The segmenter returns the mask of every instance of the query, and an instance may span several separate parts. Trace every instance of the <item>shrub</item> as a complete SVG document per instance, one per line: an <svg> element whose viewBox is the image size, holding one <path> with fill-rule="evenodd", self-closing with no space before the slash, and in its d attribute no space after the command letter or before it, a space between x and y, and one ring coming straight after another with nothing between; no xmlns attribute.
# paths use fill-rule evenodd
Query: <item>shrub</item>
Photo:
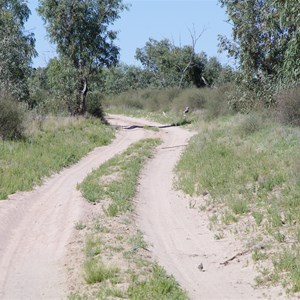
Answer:
<svg viewBox="0 0 300 300"><path fill-rule="evenodd" d="M296 126L300 126L300 86L298 86L298 87L283 91L276 96L277 110L279 120L284 124L288 124Z"/></svg>
<svg viewBox="0 0 300 300"><path fill-rule="evenodd" d="M228 103L227 93L231 90L231 86L229 85L225 85L216 89L211 89L207 95L207 100L205 106L207 110L207 118L210 119L216 118L223 115L227 115L230 111L230 109Z"/></svg>
<svg viewBox="0 0 300 300"><path fill-rule="evenodd" d="M207 100L207 95L208 89L202 88L201 89L197 88L186 88L188 89L184 89L179 92L177 88L178 92L173 102L174 102L172 106L173 111L179 112L183 112L184 108L188 106L191 110L191 111L199 109L203 109Z"/></svg>
<svg viewBox="0 0 300 300"><path fill-rule="evenodd" d="M3 139L16 139L22 137L25 129L24 127L25 113L24 109L21 106L12 96L5 94L1 94L0 97L0 137Z"/></svg>
<svg viewBox="0 0 300 300"><path fill-rule="evenodd" d="M91 115L95 117L99 118L103 121L105 120L104 117L104 115L102 107L102 103L103 97L100 92L92 92L87 94L87 112Z"/></svg>
<svg viewBox="0 0 300 300"><path fill-rule="evenodd" d="M256 113L252 112L247 115L242 116L242 117L240 121L237 125L236 127L236 131L241 137L245 137L254 133L259 130L263 127L264 121L262 118L262 116Z"/></svg>

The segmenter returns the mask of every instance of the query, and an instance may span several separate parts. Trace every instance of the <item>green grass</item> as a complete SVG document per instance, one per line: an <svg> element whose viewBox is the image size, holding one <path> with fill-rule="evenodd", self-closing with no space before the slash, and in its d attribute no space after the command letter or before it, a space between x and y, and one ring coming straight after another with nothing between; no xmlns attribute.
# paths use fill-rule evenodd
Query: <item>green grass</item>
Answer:
<svg viewBox="0 0 300 300"><path fill-rule="evenodd" d="M103 199L108 198L112 200L106 211L107 215L112 217L117 215L118 213L127 211L131 209L131 200L135 193L138 176L143 165L146 159L152 156L153 150L161 141L157 139L145 139L134 144L121 154L114 157L95 170L89 175L85 179L79 186L80 189L84 197L89 201L94 202L98 202Z"/></svg>
<svg viewBox="0 0 300 300"><path fill-rule="evenodd" d="M188 299L186 293L180 288L178 284L172 276L168 276L164 270L164 269L158 266L154 265L152 269L152 275L149 280L139 281L133 281L128 290L129 299L136 300L144 299L159 300L167 299L174 300Z"/></svg>
<svg viewBox="0 0 300 300"><path fill-rule="evenodd" d="M62 126L54 126L43 127L24 140L20 141L4 141L0 142L0 199L6 199L9 195L19 191L31 190L36 185L41 184L42 179L60 170L73 164L97 146L102 146L110 143L114 136L114 132L110 127L100 124L99 120L93 119L74 119L70 124Z"/></svg>
<svg viewBox="0 0 300 300"><path fill-rule="evenodd" d="M209 192L209 204L215 206L219 212L219 218L223 224L233 226L235 223L239 233L239 220L246 218L253 220L254 227L245 228L245 233L255 233L259 232L272 241L273 250L267 258L273 261L273 271L268 274L269 278L279 278L282 283L285 278L288 291L300 292L300 247L298 242L300 237L299 229L300 211L300 128L283 126L256 113L256 114L244 116L238 115L220 118L209 123L202 123L202 132L193 138L176 167L178 188L191 195L199 196L205 191ZM254 260L261 260L266 255L256 251L253 256ZM290 242L293 247L282 247ZM275 276L276 272L282 276Z"/></svg>
<svg viewBox="0 0 300 300"><path fill-rule="evenodd" d="M106 280L113 280L117 277L119 270L118 268L114 267L108 267L103 264L100 260L93 259L89 259L88 261L87 259L84 265L84 270L85 276L84 274L85 279L88 284L94 284L92 283L102 282Z"/></svg>

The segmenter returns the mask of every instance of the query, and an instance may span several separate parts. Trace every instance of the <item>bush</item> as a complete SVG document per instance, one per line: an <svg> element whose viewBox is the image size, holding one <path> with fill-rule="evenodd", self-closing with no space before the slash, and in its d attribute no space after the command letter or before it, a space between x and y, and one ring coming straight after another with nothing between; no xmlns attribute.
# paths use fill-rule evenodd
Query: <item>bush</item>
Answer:
<svg viewBox="0 0 300 300"><path fill-rule="evenodd" d="M12 96L5 94L1 94L0 97L0 138L5 139L15 139L20 138L23 136L25 128L24 129L25 111L21 106Z"/></svg>
<svg viewBox="0 0 300 300"><path fill-rule="evenodd" d="M263 127L264 121L262 118L262 115L259 114L254 112L252 112L247 115L244 115L239 122L236 127L236 131L241 137L245 137L254 133L259 130Z"/></svg>
<svg viewBox="0 0 300 300"><path fill-rule="evenodd" d="M298 87L283 91L276 96L277 109L278 117L281 123L286 124L297 126L300 126L300 86L298 86Z"/></svg>
<svg viewBox="0 0 300 300"><path fill-rule="evenodd" d="M105 120L103 111L102 106L103 95L99 92L92 92L87 94L87 112L91 115L95 117L99 118L103 121Z"/></svg>
<svg viewBox="0 0 300 300"><path fill-rule="evenodd" d="M178 112L183 112L186 106L187 107L188 106L192 112L193 110L203 109L207 100L207 97L208 89L202 88L201 89L197 88L188 88L180 91L180 93L177 89L178 92L173 102L174 102L172 106L172 110Z"/></svg>
<svg viewBox="0 0 300 300"><path fill-rule="evenodd" d="M230 85L225 85L216 89L211 89L207 95L207 100L205 106L207 110L207 118L209 119L213 119L223 115L229 114L230 112L230 108L228 104L227 92L231 89Z"/></svg>

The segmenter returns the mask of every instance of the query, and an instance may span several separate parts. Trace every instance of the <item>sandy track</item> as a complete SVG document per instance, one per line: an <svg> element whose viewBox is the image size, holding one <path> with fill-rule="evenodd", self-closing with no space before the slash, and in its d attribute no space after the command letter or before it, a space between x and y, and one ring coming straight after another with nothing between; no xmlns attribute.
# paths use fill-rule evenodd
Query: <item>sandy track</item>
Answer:
<svg viewBox="0 0 300 300"><path fill-rule="evenodd" d="M232 238L228 238L217 241L214 237L214 233L209 230L207 217L197 209L192 209L189 204L190 199L181 193L174 190L173 183L173 169L183 149L182 145L186 144L192 134L180 128L173 127L164 130L163 141L154 159L150 161L144 169L140 182L138 194L136 198L138 217L138 225L144 233L146 241L151 245L151 249L159 263L164 266L167 271L175 276L183 288L187 290L191 299L264 299L268 297L279 300L278 291L267 289L253 289L254 279L257 274L254 270L251 260L251 253L240 257L226 266L219 265L242 250L240 244ZM203 271L199 269L199 264L203 264Z"/></svg>
<svg viewBox="0 0 300 300"><path fill-rule="evenodd" d="M75 165L66 169L46 180L44 184L31 192L17 193L13 195L6 201L0 201L0 299L4 300L23 299L59 299L66 298L66 285L65 258L67 245L70 241L75 224L80 218L88 204L80 198L80 194L76 189L76 185L84 179L87 174L107 160L125 149L132 143L140 139L148 137L153 133L140 129L120 131L113 143L108 146L97 148ZM132 124L129 120L122 120L113 115L110 119L111 124L127 125Z"/></svg>
<svg viewBox="0 0 300 300"><path fill-rule="evenodd" d="M6 201L0 201L0 299L65 299L67 294L67 276L66 265L68 248L74 233L74 225L90 207L81 197L75 186L92 170L110 158L124 150L132 143L140 139L159 135L157 133L141 129L121 130L111 145L96 149L77 164L51 177L40 187L31 192L15 194ZM141 177L137 199L138 224L146 236L155 257L180 283L189 293L191 299L260 299L265 291L268 295L270 291L254 290L251 285L256 274L250 264L246 265L246 258L242 256L239 262L234 262L225 267L221 267L220 263L239 251L239 245L233 240L225 239L217 242L213 237L213 233L207 229L207 220L195 209L189 208L189 199L173 189L173 169L186 143L192 134L180 128L173 127L161 130L159 134L163 141L154 158L146 166ZM111 116L109 121L113 124L123 126L135 124L155 125L155 123L127 117ZM201 272L197 267L202 262L205 272Z"/></svg>

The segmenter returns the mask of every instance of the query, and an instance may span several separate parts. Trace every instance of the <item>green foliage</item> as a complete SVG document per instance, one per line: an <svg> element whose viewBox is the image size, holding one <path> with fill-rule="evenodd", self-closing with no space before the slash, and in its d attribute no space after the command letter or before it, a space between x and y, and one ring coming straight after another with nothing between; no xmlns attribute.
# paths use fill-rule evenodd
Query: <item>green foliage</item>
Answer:
<svg viewBox="0 0 300 300"><path fill-rule="evenodd" d="M46 103L50 96L50 88L48 82L48 76L46 70L48 69L39 67L40 68L32 69L30 75L28 79L28 83L30 96L27 102L30 109L35 109L39 111L41 113L45 113L46 109Z"/></svg>
<svg viewBox="0 0 300 300"><path fill-rule="evenodd" d="M47 80L48 87L51 92L51 96L47 100L52 103L45 103L46 108L51 110L49 112L59 113L57 112L65 111L74 112L77 107L76 97L77 73L76 69L70 60L65 58L61 59L54 58L49 61L46 72Z"/></svg>
<svg viewBox="0 0 300 300"><path fill-rule="evenodd" d="M104 79L103 86L101 87L103 91L106 95L119 94L126 91L146 88L152 85L153 77L150 72L139 67L133 66L129 66L125 64L120 64L103 70L102 76Z"/></svg>
<svg viewBox="0 0 300 300"><path fill-rule="evenodd" d="M11 96L7 94L0 94L0 138L5 139L14 139L21 138L24 134L25 126L24 128L25 115L25 111L15 99Z"/></svg>
<svg viewBox="0 0 300 300"><path fill-rule="evenodd" d="M119 18L119 13L127 7L122 4L122 0L101 1L99 0L72 1L64 0L60 1L52 0L41 0L38 11L46 23L48 33L51 41L55 43L60 57L63 61L67 60L70 67L67 71L69 78L73 78L74 73L75 81L71 80L71 84L68 88L75 84L75 89L73 86L73 96L75 99L75 108L69 106L69 110L74 114L82 114L86 112L86 97L88 90L88 77L96 68L113 65L117 62L119 48L113 44L117 36L117 32L110 29L109 26L113 24L115 20ZM71 90L67 96L71 95Z"/></svg>
<svg viewBox="0 0 300 300"><path fill-rule="evenodd" d="M288 124L296 126L300 126L300 86L297 87L284 90L282 90L276 97L277 108L278 116L279 120L284 124Z"/></svg>
<svg viewBox="0 0 300 300"><path fill-rule="evenodd" d="M172 276L168 276L164 270L164 269L158 266L154 266L152 270L152 277L150 280L140 281L135 281L130 285L128 289L128 293L129 299L135 300L144 299L148 299L159 300L163 299L165 300L169 299L180 300L187 299L186 293L181 290L179 286L175 280Z"/></svg>
<svg viewBox="0 0 300 300"><path fill-rule="evenodd" d="M104 116L104 114L102 108L102 104L103 96L101 93L97 92L90 92L87 96L87 112L91 115L100 119L104 122L106 122Z"/></svg>
<svg viewBox="0 0 300 300"><path fill-rule="evenodd" d="M205 109L206 118L212 119L222 115L226 115L230 113L226 92L230 89L230 85L223 85L218 89L200 88L202 89L194 88L181 89L173 88L157 90L148 89L124 92L118 95L110 96L104 98L103 104L106 109L112 109L121 113L125 112L129 113L133 111L138 115L139 111L142 115L142 110L149 112L161 112L161 117L157 120L162 123L175 123L174 119L174 115L176 115L176 120L184 117L183 112L188 105L192 113L198 110Z"/></svg>
<svg viewBox="0 0 300 300"><path fill-rule="evenodd" d="M0 144L0 199L5 199L9 195L18 191L30 190L35 184L40 184L43 178L66 167L76 162L90 151L97 146L105 145L109 143L113 137L113 133L112 129L106 126L99 124L99 120L91 119L86 120L81 119L72 121L69 125L61 126L55 126L55 123L49 127L41 126L41 130L25 139L21 141L5 141Z"/></svg>
<svg viewBox="0 0 300 300"><path fill-rule="evenodd" d="M136 59L140 61L144 68L152 74L153 78L153 84L157 87L169 87L176 86L180 88L188 86L192 84L198 86L203 86L204 84L201 78L204 68L205 54L196 54L193 47L191 46L178 47L173 44L167 39L157 41L153 39L149 39L145 46L136 50Z"/></svg>
<svg viewBox="0 0 300 300"><path fill-rule="evenodd" d="M297 0L287 1L277 1L271 0L259 1L257 0L251 1L219 0L222 6L226 8L229 20L233 24L232 28L233 42L223 36L220 37L220 46L222 50L226 50L230 56L239 60L240 66L246 81L251 80L256 77L267 77L280 78L284 80L290 80L299 81L300 69L299 61L300 29L300 22L299 18L300 14L299 3Z"/></svg>
<svg viewBox="0 0 300 300"><path fill-rule="evenodd" d="M36 52L34 48L34 39L33 34L24 34L24 25L30 15L30 11L27 6L26 2L21 0L1 0L0 3L0 91L11 95L18 100L27 100L29 95L27 80L30 70L30 65L32 57L36 55Z"/></svg>

